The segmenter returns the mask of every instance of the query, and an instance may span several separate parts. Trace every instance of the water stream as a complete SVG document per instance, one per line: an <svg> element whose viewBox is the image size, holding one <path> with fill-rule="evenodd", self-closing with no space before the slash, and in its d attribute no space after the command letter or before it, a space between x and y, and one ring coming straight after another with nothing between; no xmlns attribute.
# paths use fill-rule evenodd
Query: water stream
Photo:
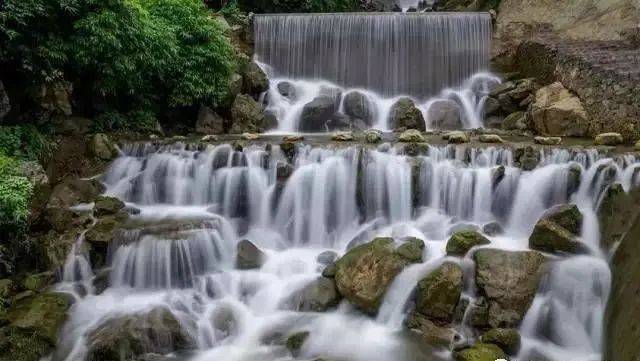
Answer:
<svg viewBox="0 0 640 361"><path fill-rule="evenodd" d="M446 259L473 270L472 258L446 258L444 248L449 235L459 227L478 227L497 221L506 231L492 238L489 247L513 250L528 250L528 236L542 212L555 204L575 202L585 216L581 239L593 250L587 255L552 258L551 268L520 328L524 344L517 359L597 360L602 353L602 321L610 284L609 268L600 249L595 211L603 191L613 182L622 182L626 190L637 185L638 162L632 157L607 158L596 151L542 150L540 166L529 172L515 167L513 151L507 148L430 147L427 155L409 157L399 148L384 144L376 148L299 145L294 158L290 159L276 146L253 145L238 151L228 144L201 148L179 144L170 145L134 144L127 146L103 176L107 195L116 196L138 211L130 217L136 227L123 233L110 247L110 288L98 295L90 288L78 296L52 360L84 360L87 332L109 318L162 306L171 310L197 342L197 351L184 359L198 361L242 361L311 360L317 357L349 361L430 360L451 357L447 351L426 348L406 333L403 325L417 281ZM322 313L296 311L289 301L296 291L318 278L326 265L317 256L329 250L341 255L354 246L377 236L390 236L399 241L409 235L425 240L424 262L406 268L389 288L377 317L365 316L344 300L335 310ZM263 266L254 270L235 269L236 245L242 238L252 240L267 256ZM71 253L60 289L72 292L81 284L90 284L93 273L84 271L89 260ZM312 333L295 359L282 344L267 341L302 329ZM477 336L463 323L455 326L462 338ZM294 169L285 181L277 173L287 163ZM571 181L570 173L580 169L580 184ZM465 297L475 298L474 287L465 290ZM230 321L221 325L216 314Z"/></svg>

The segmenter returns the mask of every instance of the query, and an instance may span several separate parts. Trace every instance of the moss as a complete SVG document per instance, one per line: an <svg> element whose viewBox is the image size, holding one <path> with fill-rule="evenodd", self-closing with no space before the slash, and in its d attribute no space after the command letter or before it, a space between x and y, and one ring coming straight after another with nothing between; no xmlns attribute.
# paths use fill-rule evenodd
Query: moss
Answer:
<svg viewBox="0 0 640 361"><path fill-rule="evenodd" d="M448 255L463 256L472 248L476 246L490 244L490 241L485 237L479 233L475 231L463 231L454 233L447 243L446 250Z"/></svg>
<svg viewBox="0 0 640 361"><path fill-rule="evenodd" d="M456 361L495 361L499 359L506 359L506 355L497 345L481 343L477 343L471 347L455 353L454 357Z"/></svg>
<svg viewBox="0 0 640 361"><path fill-rule="evenodd" d="M457 264L450 262L446 262L432 272L418 283L417 302L416 309L421 313L429 318L444 322L451 322L462 291L463 283L463 271Z"/></svg>
<svg viewBox="0 0 640 361"><path fill-rule="evenodd" d="M397 253L403 257L411 262L422 262L423 251L425 247L424 241L414 237L407 238L402 245L397 248Z"/></svg>

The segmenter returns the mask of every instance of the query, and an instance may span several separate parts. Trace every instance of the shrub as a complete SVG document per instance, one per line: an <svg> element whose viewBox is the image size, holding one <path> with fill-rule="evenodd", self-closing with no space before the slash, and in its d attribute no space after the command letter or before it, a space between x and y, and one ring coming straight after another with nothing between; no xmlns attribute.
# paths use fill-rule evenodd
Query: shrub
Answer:
<svg viewBox="0 0 640 361"><path fill-rule="evenodd" d="M47 156L49 152L49 145L46 140L34 126L29 125L23 126L0 126L0 154L12 157L28 160L37 160Z"/></svg>

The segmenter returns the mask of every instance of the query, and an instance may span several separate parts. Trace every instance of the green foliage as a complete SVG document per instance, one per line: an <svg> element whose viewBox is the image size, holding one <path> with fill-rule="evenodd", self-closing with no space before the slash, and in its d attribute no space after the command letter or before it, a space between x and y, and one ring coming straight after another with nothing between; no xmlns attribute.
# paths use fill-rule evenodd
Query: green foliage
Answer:
<svg viewBox="0 0 640 361"><path fill-rule="evenodd" d="M93 132L100 132L127 131L150 133L156 131L157 120L153 112L141 110L135 110L126 114L122 114L118 112L112 111L103 113L96 118L93 123Z"/></svg>
<svg viewBox="0 0 640 361"><path fill-rule="evenodd" d="M167 106L182 106L203 103L215 104L223 100L227 92L228 80L234 69L234 52L224 28L200 0L6 0L0 16L0 65L21 74L27 84L39 84L62 77L73 82L80 82L83 88L88 88L97 97L105 100L109 108L123 112L139 109L160 110Z"/></svg>
<svg viewBox="0 0 640 361"><path fill-rule="evenodd" d="M226 4L219 12L230 24L235 25L247 25L248 21L247 15L242 11L238 5L236 0L233 0Z"/></svg>
<svg viewBox="0 0 640 361"><path fill-rule="evenodd" d="M49 151L49 145L46 140L34 126L29 125L23 126L0 126L0 154L27 160L37 160L46 156Z"/></svg>
<svg viewBox="0 0 640 361"><path fill-rule="evenodd" d="M357 0L311 0L310 11L313 12L345 12L358 11L360 6Z"/></svg>

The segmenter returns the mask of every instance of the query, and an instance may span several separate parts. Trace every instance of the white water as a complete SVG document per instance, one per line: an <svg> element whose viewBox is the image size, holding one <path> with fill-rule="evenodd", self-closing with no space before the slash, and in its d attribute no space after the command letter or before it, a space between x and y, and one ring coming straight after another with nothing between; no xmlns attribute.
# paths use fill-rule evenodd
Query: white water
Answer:
<svg viewBox="0 0 640 361"><path fill-rule="evenodd" d="M356 147L341 149L300 146L293 162L295 170L284 184L277 181L277 165L286 161L276 145L267 152L263 146L252 146L239 153L227 144L198 151L179 144L171 146L129 145L104 176L108 195L117 196L142 212L132 218L144 225L126 233L111 247L111 287L97 296L89 286L86 297L79 294L52 360L81 361L86 353L85 334L107 318L164 305L172 311L197 342L198 350L190 359L197 361L275 361L294 359L282 345L264 340L302 330L312 332L297 360L320 358L354 361L427 360L449 357L449 353L425 348L401 330L415 283L445 259L444 247L453 226L497 221L507 229L505 234L491 238L491 247L514 250L528 249L527 237L542 212L557 203L576 202L585 215L582 238L593 250L592 255L557 258L522 324L523 347L518 359L597 360L602 353L602 320L610 283L609 269L599 249L594 209L602 193L611 182L622 181L626 190L638 184L633 175L639 164L631 157L608 159L593 151L570 152L562 149L542 153L541 167L526 173L515 167L512 151L500 148L431 147L428 155L410 159L396 148L383 146L378 150L366 150ZM377 318L366 317L343 300L337 309L324 313L299 312L287 307L289 297L319 276L325 266L316 259L319 254L330 249L341 255L349 248L377 236L392 236L398 241L409 235L425 240L424 262L405 269L390 286ZM237 241L249 238L267 254L266 262L257 270L240 271L234 268ZM93 273L72 271L81 277L70 277L68 273L89 262L72 251L60 289L71 291L76 283L88 284ZM569 166L581 168L581 186L572 188L567 179ZM232 330L222 330L213 320L221 313L232 318ZM461 337L476 337L466 325L456 325ZM160 232L157 227L187 223L191 225ZM467 278L465 296L474 298L472 282ZM501 165L505 167L505 176L499 181L492 180ZM450 259L472 269L471 258ZM411 172L416 163L420 171Z"/></svg>

